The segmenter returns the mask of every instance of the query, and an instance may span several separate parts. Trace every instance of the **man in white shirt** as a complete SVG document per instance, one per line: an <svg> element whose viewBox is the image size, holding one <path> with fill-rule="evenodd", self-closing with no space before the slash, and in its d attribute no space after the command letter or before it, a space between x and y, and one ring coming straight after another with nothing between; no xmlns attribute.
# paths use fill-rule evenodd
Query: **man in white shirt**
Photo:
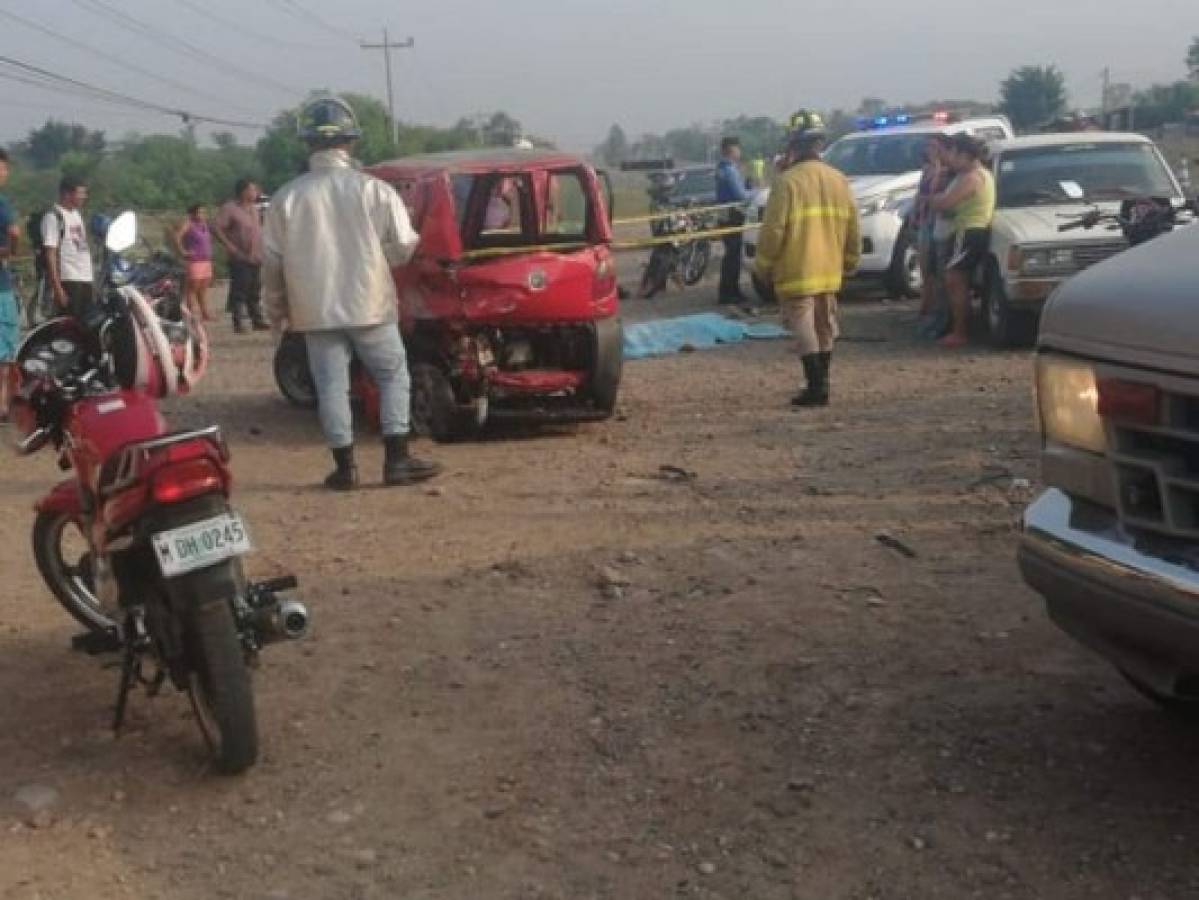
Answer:
<svg viewBox="0 0 1199 900"><path fill-rule="evenodd" d="M351 490L358 485L350 396L350 364L355 355L369 371L380 390L380 414L385 450L383 477L385 485L409 485L435 476L441 467L409 455L410 383L405 350L399 330L397 297L391 269L410 261L419 239L410 223L404 203L390 185L355 170L349 151L361 133L351 107L334 97L310 102L301 115L301 134L312 151L308 172L274 193L264 228L264 298L266 310L276 330L292 330L304 336L318 399L322 426L337 468L324 482L330 490Z"/></svg>
<svg viewBox="0 0 1199 900"><path fill-rule="evenodd" d="M58 203L46 213L41 222L41 235L47 281L58 309L77 318L83 318L93 303L93 270L91 253L81 211L87 200L88 190L83 180L73 176L66 176L61 180Z"/></svg>

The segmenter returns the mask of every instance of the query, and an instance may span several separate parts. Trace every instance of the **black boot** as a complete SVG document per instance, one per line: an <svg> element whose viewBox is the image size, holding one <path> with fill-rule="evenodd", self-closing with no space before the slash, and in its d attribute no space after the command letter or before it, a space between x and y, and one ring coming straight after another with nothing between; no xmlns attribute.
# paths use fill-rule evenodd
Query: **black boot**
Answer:
<svg viewBox="0 0 1199 900"><path fill-rule="evenodd" d="M384 484L388 486L399 486L410 485L430 479L441 473L441 466L436 463L425 461L412 457L409 452L407 435L384 436L385 458L383 472Z"/></svg>
<svg viewBox="0 0 1199 900"><path fill-rule="evenodd" d="M832 351L826 351L821 353L822 384L826 401L831 398L831 367Z"/></svg>
<svg viewBox="0 0 1199 900"><path fill-rule="evenodd" d="M338 491L352 491L358 486L358 472L354 458L354 449L352 445L344 448L335 448L331 451L337 468L325 479L324 485L331 490Z"/></svg>
<svg viewBox="0 0 1199 900"><path fill-rule="evenodd" d="M823 354L817 353L803 356L802 361L807 384L805 389L791 399L792 406L804 408L826 406L828 402L828 388L822 358Z"/></svg>

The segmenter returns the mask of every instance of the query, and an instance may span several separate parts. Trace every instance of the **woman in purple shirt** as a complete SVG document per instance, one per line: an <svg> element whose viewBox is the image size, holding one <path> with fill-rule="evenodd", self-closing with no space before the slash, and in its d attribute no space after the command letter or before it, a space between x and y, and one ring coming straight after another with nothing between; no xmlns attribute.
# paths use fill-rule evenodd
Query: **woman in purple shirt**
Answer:
<svg viewBox="0 0 1199 900"><path fill-rule="evenodd" d="M176 231L174 237L177 250L186 262L185 300L192 314L207 322L212 320L207 307L207 293L213 279L213 252L212 237L207 220L206 209L203 204L196 204L189 208L187 217Z"/></svg>

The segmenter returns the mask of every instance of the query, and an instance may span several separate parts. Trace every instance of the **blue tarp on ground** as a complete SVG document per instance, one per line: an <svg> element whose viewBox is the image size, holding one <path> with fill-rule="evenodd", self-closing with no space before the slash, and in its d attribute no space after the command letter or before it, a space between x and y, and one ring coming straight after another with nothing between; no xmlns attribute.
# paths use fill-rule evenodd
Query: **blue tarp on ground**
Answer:
<svg viewBox="0 0 1199 900"><path fill-rule="evenodd" d="M789 333L780 326L769 323L746 324L713 312L659 320L628 326L624 329L624 359L639 359L676 353L685 346L695 349L709 349L719 345L736 343L748 339L775 339L787 337Z"/></svg>

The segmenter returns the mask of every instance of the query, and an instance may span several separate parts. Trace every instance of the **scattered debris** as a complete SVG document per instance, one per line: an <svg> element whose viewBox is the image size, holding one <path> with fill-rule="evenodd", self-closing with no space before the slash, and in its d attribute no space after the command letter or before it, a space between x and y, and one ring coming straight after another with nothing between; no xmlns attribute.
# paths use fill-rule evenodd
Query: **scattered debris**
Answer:
<svg viewBox="0 0 1199 900"><path fill-rule="evenodd" d="M881 532L875 536L876 541L881 545L898 553L910 559L915 559L919 555L914 550L902 541L892 535L885 532Z"/></svg>
<svg viewBox="0 0 1199 900"><path fill-rule="evenodd" d="M681 483L691 482L695 481L698 477L697 473L674 465L665 464L659 466L658 472L656 477L662 480Z"/></svg>

